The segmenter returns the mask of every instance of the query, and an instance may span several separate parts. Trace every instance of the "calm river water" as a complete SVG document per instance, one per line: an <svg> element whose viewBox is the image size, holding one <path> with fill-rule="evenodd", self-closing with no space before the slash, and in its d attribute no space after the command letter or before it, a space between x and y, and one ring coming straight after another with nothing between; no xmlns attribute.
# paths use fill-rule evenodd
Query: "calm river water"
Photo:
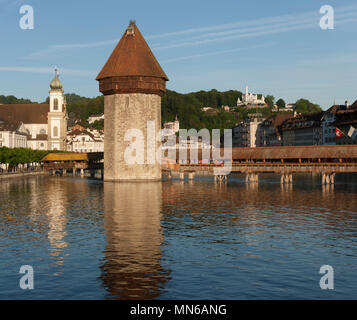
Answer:
<svg viewBox="0 0 357 320"><path fill-rule="evenodd" d="M294 177L294 184L280 186L280 176L267 174L260 178L259 184L245 184L243 175L231 176L227 184L216 184L209 178L183 182L174 180L157 183L113 183L69 177L38 177L0 181L0 299L236 299L357 299L357 179L355 175L337 176L335 187L321 187L321 176L304 175ZM34 270L34 290L23 291L19 286L21 265L31 265ZM334 267L334 290L321 290L319 284L321 266L326 264Z"/></svg>

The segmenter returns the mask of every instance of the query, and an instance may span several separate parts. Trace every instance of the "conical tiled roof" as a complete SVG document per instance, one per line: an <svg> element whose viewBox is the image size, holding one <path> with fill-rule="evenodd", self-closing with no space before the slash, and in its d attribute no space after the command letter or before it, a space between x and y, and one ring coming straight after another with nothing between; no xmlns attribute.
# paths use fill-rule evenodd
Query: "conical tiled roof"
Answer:
<svg viewBox="0 0 357 320"><path fill-rule="evenodd" d="M102 69L95 80L100 80L112 77L122 77L139 76L161 78L167 82L168 78L157 61L142 35L134 22L130 22L129 26Z"/></svg>

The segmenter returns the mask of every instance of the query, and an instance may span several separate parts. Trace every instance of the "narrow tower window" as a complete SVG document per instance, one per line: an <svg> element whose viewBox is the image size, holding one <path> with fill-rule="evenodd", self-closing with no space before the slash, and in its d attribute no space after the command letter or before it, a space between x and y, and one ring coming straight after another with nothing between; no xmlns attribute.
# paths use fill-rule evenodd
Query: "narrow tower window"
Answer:
<svg viewBox="0 0 357 320"><path fill-rule="evenodd" d="M56 97L54 100L54 110L58 110L58 100Z"/></svg>
<svg viewBox="0 0 357 320"><path fill-rule="evenodd" d="M58 136L58 128L56 125L53 129L53 136L56 137Z"/></svg>

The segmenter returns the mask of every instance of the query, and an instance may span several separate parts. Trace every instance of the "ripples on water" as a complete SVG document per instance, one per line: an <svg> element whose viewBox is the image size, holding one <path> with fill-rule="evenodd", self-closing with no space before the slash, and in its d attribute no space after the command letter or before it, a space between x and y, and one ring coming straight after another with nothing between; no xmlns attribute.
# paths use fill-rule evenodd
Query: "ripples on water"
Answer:
<svg viewBox="0 0 357 320"><path fill-rule="evenodd" d="M113 183L74 178L37 177L20 180L0 181L0 298L81 299L307 299L314 298L357 299L357 278L354 274L357 258L357 179L355 175L337 176L335 186L322 188L319 176L301 175L294 178L294 185L280 185L278 176L264 175L258 184L245 184L243 176L230 177L228 184L215 184L209 179L188 182L170 181L159 183ZM35 290L23 291L18 286L20 265L33 265L35 272ZM335 291L321 290L319 286L319 269L324 264L333 265L335 273Z"/></svg>

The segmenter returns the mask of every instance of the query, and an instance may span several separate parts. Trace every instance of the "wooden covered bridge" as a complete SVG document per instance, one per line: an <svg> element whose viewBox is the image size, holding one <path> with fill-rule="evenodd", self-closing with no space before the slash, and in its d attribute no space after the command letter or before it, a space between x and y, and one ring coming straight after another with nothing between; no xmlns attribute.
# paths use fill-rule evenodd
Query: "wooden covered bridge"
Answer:
<svg viewBox="0 0 357 320"><path fill-rule="evenodd" d="M257 182L260 173L274 173L281 174L281 183L291 183L293 173L321 173L323 184L334 184L335 173L357 173L357 145L335 145L333 146L295 146L273 147L239 148L232 148L231 157L225 158L221 156L220 161L213 161L213 153L211 149L206 160L201 150L197 150L197 156L196 160L179 161L182 150L176 152L176 159L166 159L162 165L162 171L169 177L176 175L182 180L187 174L190 180L197 174L212 175L215 180L226 181L230 173L245 173L247 182ZM43 158L44 168L54 174L66 175L71 174L84 176L86 171L93 177L100 172L100 177L103 178L103 153L63 153L51 153ZM190 150L185 150L187 159L190 159ZM225 167L229 170L225 172L220 170ZM222 147L219 154L224 155Z"/></svg>
<svg viewBox="0 0 357 320"><path fill-rule="evenodd" d="M269 172L281 174L281 183L292 183L292 173L320 173L322 176L322 184L334 184L335 173L348 173L357 172L357 145L341 145L325 146L318 145L314 146L295 146L273 147L239 148L232 148L232 155L231 159L222 157L220 161L224 160L226 166L232 166L228 174L221 173L216 169L224 166L212 160L212 150L208 159L204 158L200 149L198 152L198 159L193 163L189 161L182 163L170 161L163 165L163 170L167 173L169 177L176 173L183 179L186 173L192 180L194 173L204 173L214 175L215 180L226 181L229 173L242 173L246 174L246 182L258 182L259 173L265 173ZM189 159L189 150L187 153L187 159ZM221 149L221 155L223 155L223 149ZM179 159L179 154L177 153L177 159Z"/></svg>
<svg viewBox="0 0 357 320"><path fill-rule="evenodd" d="M49 153L40 161L44 163L43 168L48 171L53 175L59 174L60 175L65 176L68 174L85 176L85 171L87 171L90 173L91 177L95 177L96 173L100 172L100 175L103 180L103 160L104 154L103 152L83 153L73 153L62 152L58 153Z"/></svg>

